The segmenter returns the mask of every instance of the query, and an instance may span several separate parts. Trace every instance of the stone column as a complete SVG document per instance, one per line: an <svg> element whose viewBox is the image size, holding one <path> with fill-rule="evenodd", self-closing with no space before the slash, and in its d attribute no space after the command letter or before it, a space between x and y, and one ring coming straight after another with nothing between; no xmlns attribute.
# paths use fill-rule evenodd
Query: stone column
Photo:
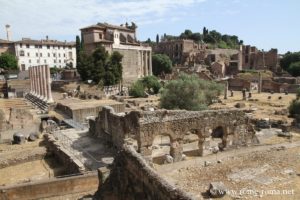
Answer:
<svg viewBox="0 0 300 200"><path fill-rule="evenodd" d="M44 100L43 99L43 92L42 77L42 66L38 66L39 76L39 83L40 95L40 99Z"/></svg>
<svg viewBox="0 0 300 200"><path fill-rule="evenodd" d="M33 91L33 85L32 72L31 74L32 70L31 72L31 67L28 68L29 73L30 83L30 92L32 95Z"/></svg>
<svg viewBox="0 0 300 200"><path fill-rule="evenodd" d="M224 87L225 85L224 90L224 99L227 99L228 95L228 81L225 81L225 83Z"/></svg>
<svg viewBox="0 0 300 200"><path fill-rule="evenodd" d="M51 79L49 66L46 66L46 77L47 87L48 103L52 103L54 102L52 97L51 88Z"/></svg>
<svg viewBox="0 0 300 200"><path fill-rule="evenodd" d="M36 68L36 66L33 67L34 72L34 76L35 88L35 94L38 98L39 95L38 84L37 66Z"/></svg>
<svg viewBox="0 0 300 200"><path fill-rule="evenodd" d="M43 98L46 102L47 100L47 88L46 73L46 65L43 65L42 68L42 74L43 88Z"/></svg>
<svg viewBox="0 0 300 200"><path fill-rule="evenodd" d="M147 51L144 51L145 57L145 70L146 68L145 72L145 76L148 76L148 58Z"/></svg>
<svg viewBox="0 0 300 200"><path fill-rule="evenodd" d="M149 75L153 75L152 68L152 51L149 51L149 66L150 72L149 70Z"/></svg>
<svg viewBox="0 0 300 200"><path fill-rule="evenodd" d="M143 71L142 77L146 76L145 75L145 68L144 63L145 65L144 60L144 53L145 52L141 51L141 63Z"/></svg>
<svg viewBox="0 0 300 200"><path fill-rule="evenodd" d="M259 76L258 85L258 93L261 93L262 89L262 77L261 72L259 72Z"/></svg>
<svg viewBox="0 0 300 200"><path fill-rule="evenodd" d="M140 64L141 68L141 73L140 77L143 77L144 76L144 72L143 61L142 51L139 51L140 61L141 66Z"/></svg>

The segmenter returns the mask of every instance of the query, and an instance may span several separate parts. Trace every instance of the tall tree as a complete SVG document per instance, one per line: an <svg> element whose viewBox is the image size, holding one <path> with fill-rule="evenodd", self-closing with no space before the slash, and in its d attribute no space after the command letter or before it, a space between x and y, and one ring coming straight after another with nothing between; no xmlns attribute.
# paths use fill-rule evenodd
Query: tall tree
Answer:
<svg viewBox="0 0 300 200"><path fill-rule="evenodd" d="M80 58L79 53L80 55L80 52L82 49L80 38L77 34L76 39L76 56L77 64Z"/></svg>
<svg viewBox="0 0 300 200"><path fill-rule="evenodd" d="M159 34L157 34L156 37L156 44L160 43L159 42Z"/></svg>
<svg viewBox="0 0 300 200"><path fill-rule="evenodd" d="M2 68L6 70L17 70L18 68L17 64L17 60L15 56L13 54L7 53L2 53L4 54L0 55L0 68Z"/></svg>
<svg viewBox="0 0 300 200"><path fill-rule="evenodd" d="M172 71L172 62L168 56L164 54L153 54L152 57L153 74L157 76L162 74L163 73L171 73Z"/></svg>

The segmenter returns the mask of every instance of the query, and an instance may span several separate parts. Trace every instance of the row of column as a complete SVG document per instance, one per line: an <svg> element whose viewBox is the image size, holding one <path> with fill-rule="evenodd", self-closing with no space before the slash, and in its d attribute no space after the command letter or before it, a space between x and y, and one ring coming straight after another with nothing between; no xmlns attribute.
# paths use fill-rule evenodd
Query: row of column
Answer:
<svg viewBox="0 0 300 200"><path fill-rule="evenodd" d="M142 74L145 76L152 75L152 58L151 51L141 51L141 58Z"/></svg>
<svg viewBox="0 0 300 200"><path fill-rule="evenodd" d="M30 67L29 69L29 73L31 90L31 94L48 103L52 103L53 101L51 90L51 85L50 68L46 65L41 65L39 66Z"/></svg>

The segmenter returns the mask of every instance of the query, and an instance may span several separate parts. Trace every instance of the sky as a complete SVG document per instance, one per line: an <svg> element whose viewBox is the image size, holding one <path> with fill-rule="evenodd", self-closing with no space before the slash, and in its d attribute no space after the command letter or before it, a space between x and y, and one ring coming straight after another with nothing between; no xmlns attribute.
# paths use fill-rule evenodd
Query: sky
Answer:
<svg viewBox="0 0 300 200"><path fill-rule="evenodd" d="M117 25L133 22L138 26L137 33L138 40L142 41L148 38L155 41L156 34L162 35L165 33L171 35L178 35L186 29L190 29L193 32L201 32L204 26L210 30L216 30L223 34L237 35L241 39L247 44L255 46L260 49L268 50L271 48L277 48L281 54L290 51L300 51L300 0L127 0L40 0L0 0L0 39L6 39L5 24L11 25L12 37L13 40L19 40L24 37L28 37L34 39L43 39L48 35L50 39L75 41L76 35L80 35L79 29L100 22L105 22Z"/></svg>

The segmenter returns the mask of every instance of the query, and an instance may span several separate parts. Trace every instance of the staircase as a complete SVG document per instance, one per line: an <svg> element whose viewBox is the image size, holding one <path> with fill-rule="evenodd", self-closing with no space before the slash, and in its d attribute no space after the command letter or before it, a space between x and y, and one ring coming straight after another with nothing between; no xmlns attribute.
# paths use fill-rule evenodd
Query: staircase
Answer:
<svg viewBox="0 0 300 200"><path fill-rule="evenodd" d="M27 100L33 105L43 111L48 111L48 104L44 101L33 95L29 93L28 92L25 96L26 101Z"/></svg>

